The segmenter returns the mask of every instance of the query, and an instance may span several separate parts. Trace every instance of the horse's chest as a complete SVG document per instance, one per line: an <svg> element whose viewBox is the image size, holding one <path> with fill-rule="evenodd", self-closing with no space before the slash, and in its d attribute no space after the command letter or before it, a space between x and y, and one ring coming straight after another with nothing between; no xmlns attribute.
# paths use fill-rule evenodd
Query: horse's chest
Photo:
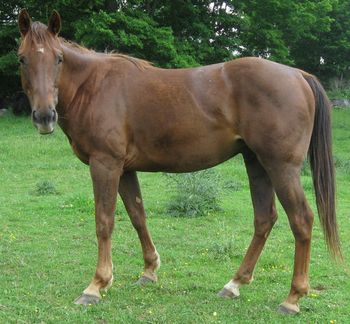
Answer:
<svg viewBox="0 0 350 324"><path fill-rule="evenodd" d="M83 163L88 164L89 164L89 155L85 149L77 143L75 142L71 142L71 146L75 154Z"/></svg>

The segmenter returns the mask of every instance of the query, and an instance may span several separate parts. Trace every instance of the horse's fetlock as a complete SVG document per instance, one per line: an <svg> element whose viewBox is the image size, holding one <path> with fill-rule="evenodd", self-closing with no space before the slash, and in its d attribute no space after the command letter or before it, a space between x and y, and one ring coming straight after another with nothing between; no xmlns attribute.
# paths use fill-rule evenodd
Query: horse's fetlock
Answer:
<svg viewBox="0 0 350 324"><path fill-rule="evenodd" d="M238 282L243 285L244 284L250 284L253 280L253 276L251 272L246 271L246 272L240 274L235 276L234 281L234 282Z"/></svg>
<svg viewBox="0 0 350 324"><path fill-rule="evenodd" d="M108 274L98 273L96 271L95 277L96 278L94 278L96 282L100 288L100 289L105 288L106 288L110 287L113 281L113 276L112 274Z"/></svg>
<svg viewBox="0 0 350 324"><path fill-rule="evenodd" d="M153 251L155 252L148 253L144 256L145 262L145 268L150 269L151 269L154 271L158 269L160 265L160 257L157 251Z"/></svg>
<svg viewBox="0 0 350 324"><path fill-rule="evenodd" d="M292 284L292 291L300 297L307 295L309 291L310 287L308 282L306 281L300 281Z"/></svg>

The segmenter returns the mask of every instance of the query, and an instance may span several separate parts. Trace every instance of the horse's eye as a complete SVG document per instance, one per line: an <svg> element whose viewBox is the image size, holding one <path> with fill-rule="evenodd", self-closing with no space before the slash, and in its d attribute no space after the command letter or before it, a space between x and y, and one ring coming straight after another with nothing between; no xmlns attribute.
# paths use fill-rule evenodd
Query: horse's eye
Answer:
<svg viewBox="0 0 350 324"><path fill-rule="evenodd" d="M58 56L57 59L57 64L61 64L63 61L63 56Z"/></svg>
<svg viewBox="0 0 350 324"><path fill-rule="evenodd" d="M18 58L19 63L23 65L26 63L25 60L26 59L22 56Z"/></svg>

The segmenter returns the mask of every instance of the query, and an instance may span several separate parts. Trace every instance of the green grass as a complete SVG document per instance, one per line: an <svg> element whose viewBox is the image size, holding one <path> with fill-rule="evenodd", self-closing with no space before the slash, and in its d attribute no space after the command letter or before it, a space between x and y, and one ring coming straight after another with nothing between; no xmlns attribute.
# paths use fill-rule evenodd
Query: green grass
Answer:
<svg viewBox="0 0 350 324"><path fill-rule="evenodd" d="M39 136L28 118L0 117L0 323L233 323L329 323L334 320L338 323L349 323L350 278L349 274L350 228L350 110L335 110L334 115L334 151L337 167L337 212L343 251L346 258L345 266L334 263L328 255L317 218L314 227L310 274L312 287L317 290L301 300L301 314L293 318L276 313L277 306L286 296L289 290L293 264L294 242L285 214L279 205L279 219L272 232L257 266L254 283L241 289L241 297L236 300L222 300L215 296L237 269L252 236L252 210L248 185L242 158L238 157L217 167L216 171L220 176L220 210L198 218L173 218L166 214L166 207L172 193L163 174L139 174L148 218L148 224L162 261L157 284L142 288L133 285L142 271L143 263L139 241L122 206L119 202L113 236L114 284L101 304L91 307L76 306L72 302L88 284L94 272L97 252L94 223L92 188L88 168L74 156L67 140L60 130L49 136ZM315 208L310 173L304 170L302 180L314 212Z"/></svg>

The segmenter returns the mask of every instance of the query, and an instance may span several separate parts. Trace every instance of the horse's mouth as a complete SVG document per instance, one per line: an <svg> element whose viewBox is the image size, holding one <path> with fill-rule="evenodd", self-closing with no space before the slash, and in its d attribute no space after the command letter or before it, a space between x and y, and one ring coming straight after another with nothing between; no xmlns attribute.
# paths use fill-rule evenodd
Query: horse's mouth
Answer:
<svg viewBox="0 0 350 324"><path fill-rule="evenodd" d="M40 135L48 135L53 133L54 131L54 129L51 130L53 131L43 132L39 131Z"/></svg>
<svg viewBox="0 0 350 324"><path fill-rule="evenodd" d="M48 135L53 133L55 128L54 125L55 127L54 123L50 123L46 125L38 124L35 123L35 127L37 128L39 133L42 135Z"/></svg>

